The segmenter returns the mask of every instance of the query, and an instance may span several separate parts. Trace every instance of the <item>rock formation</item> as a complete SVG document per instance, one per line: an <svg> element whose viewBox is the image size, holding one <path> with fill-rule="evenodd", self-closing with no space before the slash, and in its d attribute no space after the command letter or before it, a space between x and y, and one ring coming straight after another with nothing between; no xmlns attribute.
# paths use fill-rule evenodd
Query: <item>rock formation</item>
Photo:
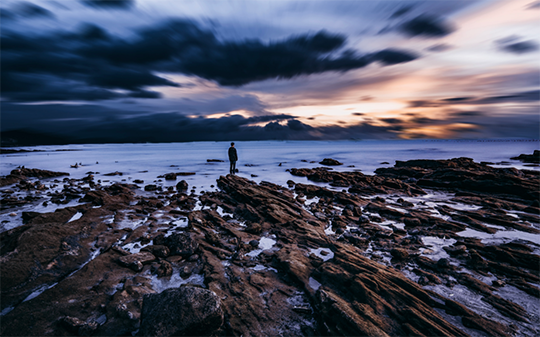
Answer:
<svg viewBox="0 0 540 337"><path fill-rule="evenodd" d="M22 224L0 233L2 335L138 335L167 336L171 335L256 336L280 335L455 336L479 335L502 336L528 336L540 333L538 312L540 260L537 243L520 238L536 238L540 231L538 192L540 178L537 171L494 168L463 157L449 160L414 160L379 169L371 176L356 172L339 172L326 168L300 168L289 171L298 182L290 180L286 187L267 182L257 183L236 175L221 176L217 181L218 191L187 195L187 183L164 189L159 183L143 187L129 184L100 185L91 174L82 179L55 179L63 173L23 169L8 176L9 189L3 189L2 210L8 212L38 201L57 204L59 209L51 213L24 212ZM14 190L28 192L28 201L13 197ZM79 200L76 206L64 207L64 200ZM466 233L479 233L490 239L472 237ZM520 234L504 240L505 233ZM203 205L193 210L197 201Z"/></svg>

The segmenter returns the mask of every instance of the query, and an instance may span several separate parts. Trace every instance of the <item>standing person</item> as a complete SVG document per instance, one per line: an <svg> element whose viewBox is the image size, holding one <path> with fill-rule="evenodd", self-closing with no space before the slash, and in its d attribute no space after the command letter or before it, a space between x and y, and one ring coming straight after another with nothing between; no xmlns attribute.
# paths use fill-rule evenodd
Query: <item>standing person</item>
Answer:
<svg viewBox="0 0 540 337"><path fill-rule="evenodd" d="M231 146L228 150L228 154L230 162L230 173L233 174L236 172L236 162L238 159L237 151L235 147L234 148L235 144L234 142L231 142Z"/></svg>

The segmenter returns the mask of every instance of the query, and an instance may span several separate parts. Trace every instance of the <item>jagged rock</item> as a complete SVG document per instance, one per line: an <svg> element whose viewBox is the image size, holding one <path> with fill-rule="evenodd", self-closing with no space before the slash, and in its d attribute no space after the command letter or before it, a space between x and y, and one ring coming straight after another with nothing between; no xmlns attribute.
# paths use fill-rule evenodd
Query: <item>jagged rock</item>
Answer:
<svg viewBox="0 0 540 337"><path fill-rule="evenodd" d="M141 324L138 336L193 336L208 335L219 328L222 325L224 316L219 297L212 291L200 288L186 286L175 289L168 289L159 294L149 294L144 296L141 318Z"/></svg>
<svg viewBox="0 0 540 337"><path fill-rule="evenodd" d="M132 254L125 256L119 257L118 261L120 265L127 267L137 272L143 270L143 265L153 262L156 258L152 253L142 251L144 252Z"/></svg>
<svg viewBox="0 0 540 337"><path fill-rule="evenodd" d="M459 191L478 192L500 196L511 195L527 200L536 200L538 196L538 173L533 171L522 171L512 168L494 168L483 164L475 163L472 159L463 157L446 160L422 160L396 161L395 167L387 168L380 168L375 171L378 176L401 178L405 176L418 179L417 184L422 187L450 189Z"/></svg>
<svg viewBox="0 0 540 337"><path fill-rule="evenodd" d="M16 308L2 317L1 335L62 335L85 334L76 320L71 326L58 323L65 313L91 321L99 317L100 325L93 335L128 335L139 328L143 294L154 292L149 275L118 266L118 259L132 255L117 244L144 245L154 239L154 245L142 248L141 253L153 253L150 271L159 277L171 275L173 265L182 277L204 278L204 285L220 298L225 324L210 335L265 335L286 331L291 335L465 335L440 316L443 309L455 317L450 320L489 335L534 335L538 317L530 314L530 309L495 294L507 290L503 282L539 299L540 262L535 249L526 241L515 241L502 244L484 243L479 239L462 237L457 233L469 228L504 228L535 233L540 202L527 196L531 183L538 183L539 174L511 169L498 170L463 159L446 161L416 161L372 177L355 172L335 172L329 168L290 170L314 181L328 182L334 186L350 186L348 191L307 184L291 184L298 197L290 189L268 182L258 183L236 176L221 177L218 182L220 191L206 192L200 196L174 192L133 194L133 185L90 186L81 180L66 179L63 191L51 198L65 203L70 195L87 193L82 200L92 203L28 217L28 224L0 233L0 261L2 269L11 271L2 275L2 310L12 305ZM476 313L465 310L405 277L411 270L425 286L443 284L449 288L457 284L480 297L491 308L506 316L503 322L512 322L511 329L491 320L475 307ZM461 177L480 184L480 179L495 180L508 177L515 186L524 185L513 194L498 187L489 192L459 187ZM406 196L423 194L418 184L427 186L431 180L433 187L456 195L433 207L433 196L425 204L414 197L407 206ZM456 240L453 245L443 247L451 256L437 260L426 236L445 241ZM35 193L41 184L22 181L12 188L17 192ZM180 215L188 217L188 226L179 230L173 222ZM33 291L56 284L28 302L23 302ZM498 278L501 282L484 282L476 274ZM137 222L149 220L132 229L125 226L127 221ZM78 211L85 215L78 221L67 222ZM201 210L189 211L198 200L205 206ZM266 248L260 253L248 242L256 242ZM138 260L131 265L136 271L145 266ZM167 249L184 255L167 256ZM229 215L222 216L217 211L218 205ZM453 203L479 206L461 208ZM15 193L6 190L4 200ZM318 202L303 203L316 196ZM388 252L395 258L387 260Z"/></svg>
<svg viewBox="0 0 540 337"><path fill-rule="evenodd" d="M17 183L26 179L29 177L42 178L49 178L63 176L69 176L69 173L61 172L47 171L49 170L31 169L26 168L21 168L12 170L10 174L7 176L0 178L0 187L1 187Z"/></svg>
<svg viewBox="0 0 540 337"><path fill-rule="evenodd" d="M197 241L195 241L189 233L174 233L167 237L162 234L153 239L156 245L163 245L168 247L171 255L179 255L184 257L188 257L192 255L197 251L199 246Z"/></svg>
<svg viewBox="0 0 540 337"><path fill-rule="evenodd" d="M510 158L510 159L515 160L519 160L525 163L540 163L540 151L535 149L532 155L526 154L520 154L519 156Z"/></svg>
<svg viewBox="0 0 540 337"><path fill-rule="evenodd" d="M262 226L258 223L253 223L249 224L245 230L245 231L249 233L258 235L259 234L262 232Z"/></svg>
<svg viewBox="0 0 540 337"><path fill-rule="evenodd" d="M142 248L141 251L147 251L151 253L157 257L164 258L168 257L170 254L170 250L167 246L161 245L151 245Z"/></svg>

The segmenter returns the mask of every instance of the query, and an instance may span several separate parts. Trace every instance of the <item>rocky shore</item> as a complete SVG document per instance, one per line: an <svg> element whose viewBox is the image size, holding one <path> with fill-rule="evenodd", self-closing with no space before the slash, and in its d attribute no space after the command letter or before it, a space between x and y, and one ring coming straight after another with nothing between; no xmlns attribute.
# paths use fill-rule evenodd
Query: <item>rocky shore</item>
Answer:
<svg viewBox="0 0 540 337"><path fill-rule="evenodd" d="M21 168L0 179L2 197L1 210L23 219L23 224L13 228L7 222L0 236L1 299L0 334L4 336L132 335L145 336L272 336L276 335L329 336L531 336L540 334L540 232L540 171L494 168L464 157L447 160L411 160L376 170L375 175L365 175L359 172L338 172L327 166L342 164L326 158L321 167L291 169L287 187L268 182L257 183L237 175L219 176L216 191L196 194L182 178L185 174L162 172L166 180L179 180L175 188L140 182L104 184L92 172L82 179L71 179L67 173ZM20 210L36 205L54 205L56 210L46 213Z"/></svg>

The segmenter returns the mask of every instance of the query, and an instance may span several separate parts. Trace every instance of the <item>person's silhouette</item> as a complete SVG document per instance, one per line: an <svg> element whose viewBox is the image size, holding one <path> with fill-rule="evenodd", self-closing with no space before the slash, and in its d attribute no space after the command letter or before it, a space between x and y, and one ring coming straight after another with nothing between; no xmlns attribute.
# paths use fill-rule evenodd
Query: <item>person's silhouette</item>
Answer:
<svg viewBox="0 0 540 337"><path fill-rule="evenodd" d="M234 142L231 142L231 146L228 151L228 154L230 162L230 173L233 174L236 172L236 161L238 160L238 156L237 151L235 147L234 148L235 144Z"/></svg>

